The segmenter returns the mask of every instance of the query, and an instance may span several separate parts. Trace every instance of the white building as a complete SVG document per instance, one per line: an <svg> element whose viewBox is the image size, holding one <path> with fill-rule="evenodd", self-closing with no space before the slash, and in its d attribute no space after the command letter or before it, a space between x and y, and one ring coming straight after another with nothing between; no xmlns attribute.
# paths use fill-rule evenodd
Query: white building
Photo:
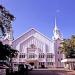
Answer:
<svg viewBox="0 0 75 75"><path fill-rule="evenodd" d="M12 41L11 37L10 39L10 34L3 40L4 44L9 43L7 44L14 46L12 47L19 51L17 58L14 58L13 61L13 65L15 69L18 63L19 65L20 63L25 64L30 64L36 68L47 67L45 68L52 67L63 67L63 63L62 65L61 60L63 59L63 55L61 54L59 49L61 41L62 41L62 37L60 32L56 24L56 18L55 21L55 26L53 31L53 35L51 39L47 37L41 33L37 30L33 28L32 28L19 37L15 40Z"/></svg>
<svg viewBox="0 0 75 75"><path fill-rule="evenodd" d="M1 13L4 14L4 13L2 13L3 11L6 12L5 15L6 15L5 17L2 15L0 15L0 19L3 25L2 26L1 28L0 26L0 40L4 43L2 44L7 44L11 45L11 46L19 51L17 58L14 58L13 61L13 65L15 69L16 65L21 63L26 64L30 64L34 66L34 68L47 67L63 67L63 63L62 65L61 61L63 57L62 54L61 54L59 49L61 41L62 41L62 37L60 32L56 24L56 18L55 21L55 27L54 27L52 39L48 38L37 30L33 28L32 28L28 31L23 34L23 35L19 37L15 40L13 40L13 32L11 22L13 21L14 17L13 15L9 14L9 11L7 15L7 13L7 12L4 7L0 6L0 9ZM2 27L5 29L3 29L5 34L4 35L3 37Z"/></svg>
<svg viewBox="0 0 75 75"><path fill-rule="evenodd" d="M41 33L37 30L33 28L32 28L19 37L15 40L14 40L12 44L13 46L13 48L17 49L19 52L18 57L13 60L13 62L15 66L20 63L26 64L30 64L34 66L35 68L48 67L63 67L63 64L61 62L62 58L63 58L61 53L60 52L59 48L60 46L61 40L62 42L62 37L58 28L57 29L56 21L55 19L55 26L53 31L54 37L53 35L52 39L50 39Z"/></svg>

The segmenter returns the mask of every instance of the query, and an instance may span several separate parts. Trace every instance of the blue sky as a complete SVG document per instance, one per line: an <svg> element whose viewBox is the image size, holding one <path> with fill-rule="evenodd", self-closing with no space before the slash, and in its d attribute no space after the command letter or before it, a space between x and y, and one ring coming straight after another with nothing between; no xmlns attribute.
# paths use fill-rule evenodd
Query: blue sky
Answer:
<svg viewBox="0 0 75 75"><path fill-rule="evenodd" d="M53 34L54 23L55 15L57 19L57 25L64 37L64 38L68 38L69 37L73 34L75 34L75 0L2 0L2 3L6 8L8 10L16 17L15 21L13 22L14 38L16 38L26 31L30 28L34 27L35 28L48 37L51 38ZM1 4L1 0L0 0L0 2Z"/></svg>

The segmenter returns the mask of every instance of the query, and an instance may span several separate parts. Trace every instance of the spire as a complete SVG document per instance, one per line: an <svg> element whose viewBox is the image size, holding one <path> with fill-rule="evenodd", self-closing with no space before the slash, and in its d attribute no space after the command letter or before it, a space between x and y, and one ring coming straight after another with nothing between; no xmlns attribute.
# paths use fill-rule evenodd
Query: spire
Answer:
<svg viewBox="0 0 75 75"><path fill-rule="evenodd" d="M57 30L58 30L56 19L56 16L55 19L55 25L54 29Z"/></svg>
<svg viewBox="0 0 75 75"><path fill-rule="evenodd" d="M55 23L53 33L54 34L53 39L59 39L57 38L61 39L61 35L60 31L57 26L56 17L55 16L55 21L54 25Z"/></svg>
<svg viewBox="0 0 75 75"><path fill-rule="evenodd" d="M54 27L53 33L57 33L59 30L57 26L57 22L55 21L57 21L55 16L55 20Z"/></svg>

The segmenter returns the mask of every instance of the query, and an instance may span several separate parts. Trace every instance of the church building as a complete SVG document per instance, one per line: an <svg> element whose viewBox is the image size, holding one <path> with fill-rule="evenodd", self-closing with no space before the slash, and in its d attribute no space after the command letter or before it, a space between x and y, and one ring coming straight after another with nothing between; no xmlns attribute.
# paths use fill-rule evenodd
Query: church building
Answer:
<svg viewBox="0 0 75 75"><path fill-rule="evenodd" d="M60 31L57 26L56 22L56 18L55 21L55 26L53 31L53 35L52 39L51 39L47 37L43 34L34 28L29 29L29 30L15 40L13 40L12 44L13 48L14 48L19 51L17 58L14 58L13 60L13 64L15 70L17 68L17 64L29 64L35 68L46 68L59 67L63 67L63 63L62 65L61 60L63 59L63 55L61 54L59 49L60 45L60 44L62 41L62 37Z"/></svg>
<svg viewBox="0 0 75 75"><path fill-rule="evenodd" d="M61 34L60 31L57 26L56 19L55 20L55 26L53 31L53 35L51 39L47 37L36 29L34 28L29 29L29 30L19 37L17 39L13 40L13 35L12 24L11 24L15 17L5 9L6 8L0 5L0 14L1 12L0 19L0 41L4 42L2 43L4 44L8 44L14 48L14 49L18 50L18 54L17 58L13 58L13 68L16 69L18 68L18 64L29 64L35 68L46 68L59 67L63 67L63 63L62 65L61 61L63 58L63 54L61 54L60 49L59 51L60 43L61 43L63 39ZM4 15L6 16L3 16Z"/></svg>

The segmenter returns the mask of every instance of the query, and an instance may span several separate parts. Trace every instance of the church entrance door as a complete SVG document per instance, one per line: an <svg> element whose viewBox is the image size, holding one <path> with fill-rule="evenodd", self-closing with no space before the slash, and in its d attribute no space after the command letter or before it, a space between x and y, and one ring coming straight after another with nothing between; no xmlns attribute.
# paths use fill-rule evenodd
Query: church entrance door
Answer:
<svg viewBox="0 0 75 75"><path fill-rule="evenodd" d="M34 62L32 62L28 63L32 66L34 66Z"/></svg>
<svg viewBox="0 0 75 75"><path fill-rule="evenodd" d="M33 62L28 63L34 68L35 67L35 63Z"/></svg>

